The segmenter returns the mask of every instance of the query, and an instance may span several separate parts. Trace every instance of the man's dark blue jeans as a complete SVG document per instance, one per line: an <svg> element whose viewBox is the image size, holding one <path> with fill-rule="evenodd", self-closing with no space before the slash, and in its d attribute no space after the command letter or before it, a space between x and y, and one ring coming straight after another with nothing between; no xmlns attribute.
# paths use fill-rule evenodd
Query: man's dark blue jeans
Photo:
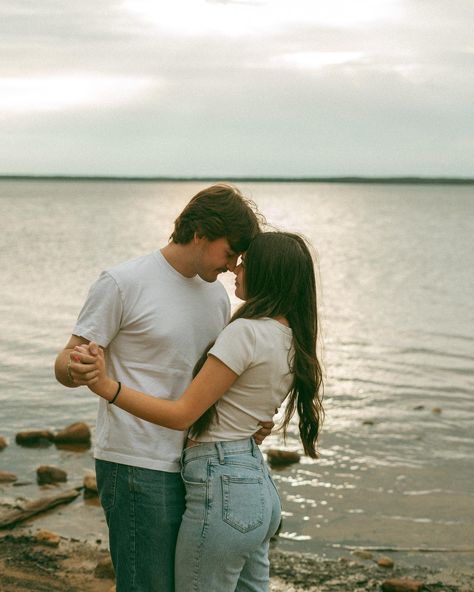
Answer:
<svg viewBox="0 0 474 592"><path fill-rule="evenodd" d="M100 500L105 513L109 531L109 541L112 560L115 568L117 592L174 592L174 564L176 540L185 506L185 495L180 473L172 473L135 467L96 459L96 473Z"/></svg>

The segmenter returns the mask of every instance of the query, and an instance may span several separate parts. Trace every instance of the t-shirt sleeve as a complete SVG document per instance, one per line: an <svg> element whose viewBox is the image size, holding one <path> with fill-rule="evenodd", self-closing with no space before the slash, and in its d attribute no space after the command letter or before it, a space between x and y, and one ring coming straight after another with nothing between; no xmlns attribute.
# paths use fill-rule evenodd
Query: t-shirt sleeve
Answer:
<svg viewBox="0 0 474 592"><path fill-rule="evenodd" d="M90 289L86 300L80 313L76 324L73 330L73 334L82 337L91 341L95 341L104 348L108 346L119 330L121 325L123 310L123 304L119 288L113 277L107 272L102 272L100 276Z"/></svg>
<svg viewBox="0 0 474 592"><path fill-rule="evenodd" d="M255 344L256 340L254 331L251 324L247 320L239 319L229 324L219 335L215 343L209 351L207 355L212 355L220 360L233 371L240 376L251 364L254 360Z"/></svg>

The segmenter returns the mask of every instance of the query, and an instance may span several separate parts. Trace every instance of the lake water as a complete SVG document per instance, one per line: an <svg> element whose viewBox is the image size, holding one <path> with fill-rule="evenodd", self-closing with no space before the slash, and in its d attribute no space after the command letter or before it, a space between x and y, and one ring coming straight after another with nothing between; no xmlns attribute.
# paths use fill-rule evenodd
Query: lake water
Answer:
<svg viewBox="0 0 474 592"><path fill-rule="evenodd" d="M321 458L274 472L283 500L284 518L280 548L336 556L342 552L337 545L452 549L454 553L416 554L416 561L465 565L473 560L474 522L474 304L474 192L472 186L369 185L290 183L241 183L240 188L255 200L271 225L305 234L316 248L320 271L327 416L320 444ZM90 284L105 267L159 248L166 243L174 219L189 198L207 184L192 182L0 181L0 264L2 283L0 298L0 431L11 443L0 455L0 470L14 471L27 486L0 485L1 497L40 495L34 479L38 464L59 464L68 470L71 482L81 481L84 470L93 467L91 452L22 448L14 445L15 432L30 428L60 428L80 419L94 425L96 401L85 389L68 390L55 382L52 370L55 354L65 345ZM79 538L103 537L105 527L100 509L79 500L58 515L64 517L63 529L74 531ZM300 447L293 427L286 446L296 449ZM281 436L273 434L263 447L282 445ZM232 294L233 274L222 280Z"/></svg>

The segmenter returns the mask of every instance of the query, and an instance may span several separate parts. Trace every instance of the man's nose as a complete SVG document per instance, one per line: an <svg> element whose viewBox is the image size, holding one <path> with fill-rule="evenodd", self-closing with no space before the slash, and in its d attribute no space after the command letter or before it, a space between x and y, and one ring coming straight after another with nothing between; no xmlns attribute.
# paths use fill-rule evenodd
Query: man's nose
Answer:
<svg viewBox="0 0 474 592"><path fill-rule="evenodd" d="M237 265L238 255L233 256L235 257L230 258L226 266L229 271L234 272L236 271Z"/></svg>
<svg viewBox="0 0 474 592"><path fill-rule="evenodd" d="M234 268L229 271L231 271L237 276L241 268L241 264L239 262L239 264L234 266Z"/></svg>

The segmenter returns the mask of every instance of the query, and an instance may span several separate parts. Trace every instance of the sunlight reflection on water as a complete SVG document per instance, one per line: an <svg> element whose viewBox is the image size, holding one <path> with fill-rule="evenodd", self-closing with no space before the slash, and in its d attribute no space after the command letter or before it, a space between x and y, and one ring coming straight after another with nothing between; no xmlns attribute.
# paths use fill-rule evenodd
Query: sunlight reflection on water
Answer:
<svg viewBox="0 0 474 592"><path fill-rule="evenodd" d="M473 249L474 205L471 187L281 184L242 184L274 225L305 234L316 247L322 281L321 303L326 381L326 417L318 462L304 457L299 464L273 472L284 504L284 529L281 545L287 549L330 552L332 543L371 545L385 542L453 546L474 535L472 512L472 459L474 432L474 370ZM56 449L26 450L12 444L15 432L26 428L59 428L79 419L94 424L96 401L85 392L71 392L56 384L51 373L54 356L67 340L89 286L103 268L153 250L166 243L175 216L202 183L154 183L4 182L0 182L0 261L4 288L0 295L0 401L3 417L2 434L12 443L0 455L1 469L15 471L23 480L30 480L38 463L68 465L75 479L92 466L92 453L68 453ZM291 449L300 449L294 421L286 445ZM263 449L285 445L277 432L266 441ZM227 273L222 281L232 295L234 277ZM2 495L14 495L10 486L1 486ZM20 489L31 496L35 484Z"/></svg>

